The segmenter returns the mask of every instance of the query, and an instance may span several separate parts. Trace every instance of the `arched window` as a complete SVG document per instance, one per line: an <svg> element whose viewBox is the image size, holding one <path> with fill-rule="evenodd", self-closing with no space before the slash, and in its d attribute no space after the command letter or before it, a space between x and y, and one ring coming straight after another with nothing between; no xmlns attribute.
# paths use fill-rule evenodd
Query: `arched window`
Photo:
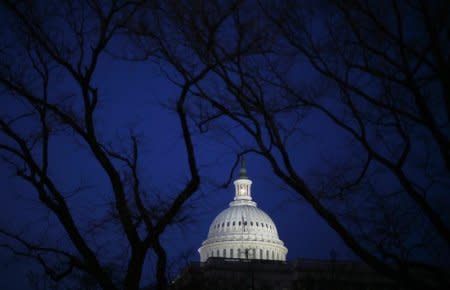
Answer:
<svg viewBox="0 0 450 290"><path fill-rule="evenodd" d="M223 249L223 257L226 258L226 249Z"/></svg>
<svg viewBox="0 0 450 290"><path fill-rule="evenodd" d="M233 220L232 225L235 226L235 221L234 222Z"/></svg>
<svg viewBox="0 0 450 290"><path fill-rule="evenodd" d="M241 250L239 247L238 252L238 257L236 258L241 258Z"/></svg>
<svg viewBox="0 0 450 290"><path fill-rule="evenodd" d="M230 257L233 258L234 258L234 253L233 249L230 249Z"/></svg>
<svg viewBox="0 0 450 290"><path fill-rule="evenodd" d="M272 260L276 259L275 258L274 251L272 251Z"/></svg>
<svg viewBox="0 0 450 290"><path fill-rule="evenodd" d="M269 250L266 250L266 258L268 261L269 257Z"/></svg>
<svg viewBox="0 0 450 290"><path fill-rule="evenodd" d="M255 259L256 259L256 250L254 247L252 250L252 258Z"/></svg>
<svg viewBox="0 0 450 290"><path fill-rule="evenodd" d="M259 259L263 259L263 250L261 249L260 248Z"/></svg>
<svg viewBox="0 0 450 290"><path fill-rule="evenodd" d="M220 258L220 252L218 248L216 252L218 258L219 256ZM272 253L273 255L273 252Z"/></svg>

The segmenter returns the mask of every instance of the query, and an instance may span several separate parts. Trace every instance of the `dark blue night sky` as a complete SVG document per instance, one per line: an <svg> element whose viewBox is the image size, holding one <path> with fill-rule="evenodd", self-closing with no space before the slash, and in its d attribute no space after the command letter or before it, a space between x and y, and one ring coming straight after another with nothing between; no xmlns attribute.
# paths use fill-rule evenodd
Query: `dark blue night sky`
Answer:
<svg viewBox="0 0 450 290"><path fill-rule="evenodd" d="M177 88L160 75L156 66L118 61L105 57L96 76L100 92L104 94L97 117L98 132L106 139L118 140L131 129L141 137L143 154L140 165L143 170L143 184L162 195L171 194L171 190L176 190L186 178L186 162L176 114L166 104L168 99L178 92ZM249 154L247 158L249 176L253 181L253 197L260 207L271 216L278 228L279 235L288 248L288 259L307 258L329 258L333 249L342 260L354 257L336 235L312 210L309 206L296 195L288 190L273 174L268 164L257 156ZM201 189L188 204L193 213L187 224L173 227L163 238L174 261L180 260L179 256L186 256L193 261L199 261L197 250L206 237L209 226L215 216L228 206L234 195L234 189L232 183L225 189L221 186L226 182L236 158L238 150L221 137L213 138L196 133L194 139L199 161L200 174L203 179ZM108 188L105 176L98 173L98 165L93 162L85 148L72 143L71 137L62 135L52 147L53 152L52 162L55 168L51 171L67 188L75 190L80 185L87 188L69 198L74 200L75 214L80 217L101 214L108 199ZM38 233L40 239L63 239L56 229L59 225L36 201L31 189L11 177L11 172L2 164L1 219L3 223L13 224L15 228L32 232L44 224L46 228L44 234ZM307 121L310 129L324 134L318 140L305 136L306 142L302 140L298 148L301 170L306 172L309 167L314 167L323 162L321 152L327 145L336 148L334 132L321 116L311 116ZM26 282L23 278L30 266L27 261L2 253L2 289L23 289ZM104 240L116 241L113 236ZM9 103L6 110L14 110ZM238 175L235 170L233 179ZM298 71L304 75L308 72Z"/></svg>
<svg viewBox="0 0 450 290"><path fill-rule="evenodd" d="M238 157L246 150L247 172L252 184L252 199L272 218L288 250L287 260L314 259L363 260L379 272L410 285L422 280L409 273L423 272L437 278L448 265L450 254L449 174L450 170L450 65L448 36L450 7L446 1L419 1L418 7L408 1L377 2L279 1L210 1L132 1L116 8L121 1L46 1L39 3L8 1L0 5L0 162L0 289L10 290L27 289L30 281L43 275L43 269L28 259L11 253L11 247L23 251L41 244L63 249L72 254L47 257L53 266L61 262L54 258L75 255L74 264L84 275L66 283L91 278L105 289L124 284L131 289L157 282L167 286L165 275L155 275L159 238L168 255L167 274L170 281L190 262L199 262L198 248L206 238L211 221L233 200ZM167 228L159 228L162 217L192 175L180 119L182 110L186 115L201 184ZM132 172L120 154L132 152L131 136L136 137L139 150L137 168L140 184L134 188ZM62 224L70 225L70 213L83 234L81 239L69 238ZM47 126L50 131L47 172L43 142ZM89 63L97 48L101 53L91 79ZM29 150L35 161L10 149L12 145ZM182 91L187 92L184 104L176 107ZM142 279L131 271L143 264ZM11 130L23 137L25 146L15 140ZM14 234L36 243L27 247ZM49 68L48 91L45 86L45 70ZM138 259L128 265L132 250ZM97 37L110 40L104 48ZM34 188L19 178L35 181ZM429 279L420 285L434 285L434 279ZM114 22L111 39L105 37ZM92 109L94 129L89 126ZM50 179L59 190L52 191ZM146 206L139 208L139 197ZM42 188L40 198L35 188ZM89 259L92 246L94 259Z"/></svg>

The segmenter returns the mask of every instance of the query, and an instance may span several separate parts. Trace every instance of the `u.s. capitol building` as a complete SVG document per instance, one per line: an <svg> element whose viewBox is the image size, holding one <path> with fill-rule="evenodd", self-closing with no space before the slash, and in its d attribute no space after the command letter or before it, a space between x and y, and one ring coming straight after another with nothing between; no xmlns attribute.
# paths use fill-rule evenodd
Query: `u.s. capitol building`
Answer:
<svg viewBox="0 0 450 290"><path fill-rule="evenodd" d="M200 257L200 261L204 262L211 257L253 259L265 260L286 261L286 255L288 250L280 239L275 225L271 218L262 210L257 207L257 203L252 200L251 186L252 182L247 176L245 161L242 161L239 177L234 181L235 189L235 195L234 200L230 203L228 208L219 213L210 226L208 236L199 249Z"/></svg>
<svg viewBox="0 0 450 290"><path fill-rule="evenodd" d="M287 249L279 238L276 226L272 220L265 212L258 208L256 202L252 201L251 190L252 181L248 178L245 163L242 161L238 179L234 180L235 190L235 197L226 209L219 213L210 226L208 236L199 249L200 257L200 262L191 262L172 282L169 289L176 290L227 290L231 289L240 290L263 290L267 289L276 290L318 290L341 289L361 289L396 290L402 288L376 273L369 267L361 262L329 260L316 260L296 259L286 262Z"/></svg>

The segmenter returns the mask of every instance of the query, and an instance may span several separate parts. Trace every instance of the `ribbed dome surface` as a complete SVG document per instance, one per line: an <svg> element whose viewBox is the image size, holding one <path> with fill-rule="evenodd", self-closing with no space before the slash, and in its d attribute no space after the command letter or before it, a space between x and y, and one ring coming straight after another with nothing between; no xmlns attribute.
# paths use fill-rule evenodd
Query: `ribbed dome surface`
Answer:
<svg viewBox="0 0 450 290"><path fill-rule="evenodd" d="M235 206L231 206L220 213L213 221L209 229L208 238L211 242L215 242L238 238L240 237L244 240L252 240L269 241L277 243L280 243L276 227L271 218L263 211L255 206L249 205L239 205Z"/></svg>

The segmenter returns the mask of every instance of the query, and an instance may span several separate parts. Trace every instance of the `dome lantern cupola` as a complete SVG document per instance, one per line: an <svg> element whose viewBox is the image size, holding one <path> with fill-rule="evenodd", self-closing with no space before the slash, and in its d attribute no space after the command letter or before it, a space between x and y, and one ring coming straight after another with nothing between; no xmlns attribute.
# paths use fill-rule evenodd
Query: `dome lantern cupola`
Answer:
<svg viewBox="0 0 450 290"><path fill-rule="evenodd" d="M239 177L234 181L235 189L235 195L234 200L236 201L240 200L247 201L252 201L251 193L251 189L252 181L247 177L247 173L244 156L241 160L241 165Z"/></svg>

